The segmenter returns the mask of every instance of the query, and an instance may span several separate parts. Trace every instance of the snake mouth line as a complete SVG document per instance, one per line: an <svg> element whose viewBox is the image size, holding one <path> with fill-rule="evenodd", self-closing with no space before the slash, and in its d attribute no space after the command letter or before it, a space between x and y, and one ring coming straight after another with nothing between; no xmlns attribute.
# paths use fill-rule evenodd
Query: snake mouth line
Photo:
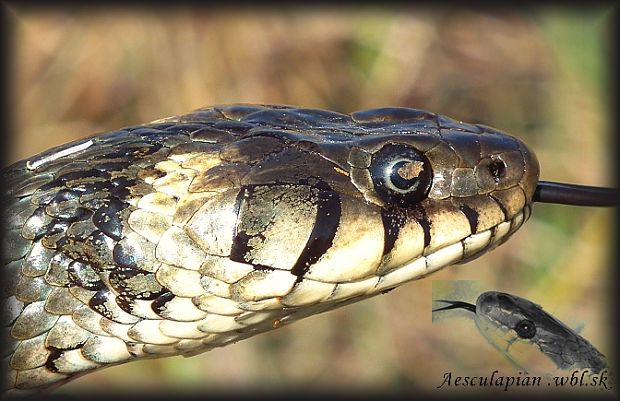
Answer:
<svg viewBox="0 0 620 401"><path fill-rule="evenodd" d="M279 323L286 324L312 314L320 313L379 294L400 286L407 282L417 280L427 276L434 272L450 265L462 263L472 259L504 242L531 216L531 205L527 204L510 219L502 222L483 231L472 234L461 240L438 249L426 255L421 255L408 264L382 275L377 275L358 281L334 283L322 283L334 285L332 292L319 302L312 302L311 305L297 303L292 299L284 298L282 302L292 313L279 319ZM304 306L304 309L298 310L298 306Z"/></svg>
<svg viewBox="0 0 620 401"><path fill-rule="evenodd" d="M499 245L508 239L531 215L531 205L526 205L510 219L481 232L472 234L457 242L442 247L427 255L422 255L406 265L379 277L378 281L373 290L383 291L397 286L405 282L422 278L444 267L454 264L459 264L467 262L479 256L483 253Z"/></svg>
<svg viewBox="0 0 620 401"><path fill-rule="evenodd" d="M472 234L458 241L441 247L426 255L421 255L410 262L400 267L383 274L375 274L360 280L344 282L334 282L318 281L311 278L304 278L304 282L311 282L321 286L333 285L332 291L318 302L333 305L324 307L327 310L331 309L337 304L339 305L387 291L399 286L407 282L423 278L449 265L458 264L474 259L483 253L499 245L509 238L529 217L531 212L531 205L526 205L510 219L502 222L483 231ZM291 308L307 305L305 298L297 296L294 292L282 298L282 305ZM249 310L254 310L255 306L243 304ZM317 302L312 300L311 305Z"/></svg>

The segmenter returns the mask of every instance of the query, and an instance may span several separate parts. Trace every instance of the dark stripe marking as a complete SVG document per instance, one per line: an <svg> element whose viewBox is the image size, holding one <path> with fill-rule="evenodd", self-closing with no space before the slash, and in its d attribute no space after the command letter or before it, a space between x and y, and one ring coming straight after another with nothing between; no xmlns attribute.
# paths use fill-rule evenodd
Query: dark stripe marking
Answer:
<svg viewBox="0 0 620 401"><path fill-rule="evenodd" d="M430 227L431 229L431 224L425 211L423 208L420 207L415 209L414 215L416 219L422 228L424 235L424 249L430 244L431 238Z"/></svg>
<svg viewBox="0 0 620 401"><path fill-rule="evenodd" d="M291 274L298 276L296 283L300 282L303 278L304 274L309 270L310 266L316 262L332 245L339 225L342 212L341 205L341 198L336 192L319 190L317 200L317 212L315 222L310 236L306 244L297 261L291 270Z"/></svg>
<svg viewBox="0 0 620 401"><path fill-rule="evenodd" d="M459 208L463 213L467 219L470 225L470 229L472 234L477 232L479 213L475 210L468 206L468 205L463 204L459 206Z"/></svg>
<svg viewBox="0 0 620 401"><path fill-rule="evenodd" d="M251 247L248 245L250 240L256 236L248 235L245 231L241 231L236 234L231 248L231 252L230 259L233 261L244 263L252 264L253 263L251 259L247 259L246 256L251 252Z"/></svg>
<svg viewBox="0 0 620 401"><path fill-rule="evenodd" d="M245 259L245 256L250 249L249 248L248 243L252 236L247 235L245 231L237 231L240 223L239 216L242 202L252 196L255 188L246 186L241 188L241 189L237 195L234 206L234 212L237 217L237 221L235 225L235 232L231 250L230 260L243 263L253 263Z"/></svg>
<svg viewBox="0 0 620 401"><path fill-rule="evenodd" d="M384 243L383 256L391 252L394 247L395 243L399 236L400 229L404 226L407 220L405 212L401 209L382 209L381 214L384 231Z"/></svg>
<svg viewBox="0 0 620 401"><path fill-rule="evenodd" d="M506 220L508 215L508 211L507 210L502 202L502 200L493 196L492 194L489 194L489 197L497 203L500 208L500 209L504 215L504 220Z"/></svg>

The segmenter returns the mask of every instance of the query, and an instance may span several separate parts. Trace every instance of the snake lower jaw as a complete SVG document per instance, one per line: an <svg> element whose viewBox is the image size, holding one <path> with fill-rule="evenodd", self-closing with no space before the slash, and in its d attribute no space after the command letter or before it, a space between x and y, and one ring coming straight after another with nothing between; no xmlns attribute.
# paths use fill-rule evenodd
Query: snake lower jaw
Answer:
<svg viewBox="0 0 620 401"><path fill-rule="evenodd" d="M458 261L456 264L464 264L474 259L504 243L528 220L531 215L531 204L527 204L511 219L501 223L489 229L479 233L475 233L463 240L465 250L463 259ZM487 244L483 245L487 236L491 236Z"/></svg>
<svg viewBox="0 0 620 401"><path fill-rule="evenodd" d="M510 236L516 232L531 215L531 205L527 204L510 219L483 231L472 234L461 240L452 244L436 249L431 252L416 259L402 267L395 270L381 277L376 287L380 292L406 282L423 278L445 267L455 264L463 264L477 258L483 254L505 242Z"/></svg>

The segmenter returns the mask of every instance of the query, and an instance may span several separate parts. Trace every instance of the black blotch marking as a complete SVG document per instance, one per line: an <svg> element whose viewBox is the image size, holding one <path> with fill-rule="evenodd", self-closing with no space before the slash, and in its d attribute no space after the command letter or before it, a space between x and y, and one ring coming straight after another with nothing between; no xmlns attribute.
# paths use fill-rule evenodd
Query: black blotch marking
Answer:
<svg viewBox="0 0 620 401"><path fill-rule="evenodd" d="M107 289L103 289L98 291L93 295L89 301L89 305L91 309L92 309L101 315L109 319L113 320L114 315L105 304L111 297L111 292Z"/></svg>
<svg viewBox="0 0 620 401"><path fill-rule="evenodd" d="M459 206L459 208L463 213L467 219L470 225L470 229L472 233L476 233L478 224L479 213L475 210L464 204Z"/></svg>
<svg viewBox="0 0 620 401"><path fill-rule="evenodd" d="M383 255L390 253L394 247L395 243L399 236L400 229L406 224L406 212L401 209L394 209L382 209L381 214L384 231L384 244Z"/></svg>
<svg viewBox="0 0 620 401"><path fill-rule="evenodd" d="M51 346L47 346L46 348L50 353L47 358L45 365L49 371L56 373L60 372L59 371L54 362L61 357L64 353L66 351L84 348L85 341L82 341L74 346L64 349L59 348Z"/></svg>
<svg viewBox="0 0 620 401"><path fill-rule="evenodd" d="M304 248L295 264L291 269L291 273L297 276L296 283L300 282L312 264L316 262L332 246L340 221L342 211L341 208L341 198L336 192L320 190L318 194L317 201L317 212L315 222L310 236Z"/></svg>
<svg viewBox="0 0 620 401"><path fill-rule="evenodd" d="M116 297L116 302L119 307L124 311L130 314L133 314L132 302L132 298L124 295L120 295Z"/></svg>
<svg viewBox="0 0 620 401"><path fill-rule="evenodd" d="M136 185L136 179L129 179L125 177L119 177L111 180L111 185L110 194L114 197L124 199L128 197L130 193L130 188Z"/></svg>
<svg viewBox="0 0 620 401"><path fill-rule="evenodd" d="M153 301L151 305L152 310L159 315L160 314L165 310L165 306L167 302L171 301L175 296L173 293L169 292L165 292L162 294Z"/></svg>
<svg viewBox="0 0 620 401"><path fill-rule="evenodd" d="M291 270L292 274L298 276L296 283L300 282L303 276L312 264L316 262L332 245L340 221L341 213L340 197L325 182L313 179L300 181L299 185L306 185L318 189L317 198L317 212L314 226L306 245ZM273 271L273 267L254 263L247 255L251 254L250 240L254 238L264 241L264 234L249 235L244 231L238 231L235 235L231 249L230 259L238 262L252 264L256 270ZM246 186L241 189L236 199L234 209L236 215L238 216L243 200L253 198L256 186ZM276 182L272 185L284 185ZM260 185L263 187L268 185Z"/></svg>
<svg viewBox="0 0 620 401"><path fill-rule="evenodd" d="M253 264L252 259L247 258L246 255L250 254L252 248L248 244L251 239L257 237L263 240L265 239L264 235L258 234L253 236L249 235L244 231L239 231L235 237L231 250L231 254L230 258L231 260L243 263ZM255 264L255 266L261 266L256 264Z"/></svg>
<svg viewBox="0 0 620 401"><path fill-rule="evenodd" d="M56 348L57 347L46 347L50 352L45 363L45 365L49 371L56 373L58 373L58 369L55 364L55 361L62 356L64 350Z"/></svg>
<svg viewBox="0 0 620 401"><path fill-rule="evenodd" d="M252 248L249 244L249 241L254 238L258 238L260 242L264 242L265 238L263 234L259 233L255 235L249 235L244 231L239 231L235 234L231 250L230 260L238 262L252 264L255 269L269 271L275 269L271 267L254 263L250 257ZM254 186L249 186L241 188L242 189L237 196L234 207L234 212L238 217L243 200L252 198L254 194L255 188ZM240 223L237 220L237 225Z"/></svg>
<svg viewBox="0 0 620 401"><path fill-rule="evenodd" d="M129 205L114 197L111 197L107 205L108 206L98 208L92 218L94 225L107 235L118 241L122 238L122 231L123 225L120 213L123 210Z"/></svg>
<svg viewBox="0 0 620 401"><path fill-rule="evenodd" d="M275 268L270 266L258 264L253 264L253 268L256 270L263 271L272 271L276 270Z"/></svg>
<svg viewBox="0 0 620 401"><path fill-rule="evenodd" d="M125 268L138 269L138 264L137 266L136 258L130 253L125 248L121 243L117 243L114 247L113 252L113 259L116 264L121 267Z"/></svg>

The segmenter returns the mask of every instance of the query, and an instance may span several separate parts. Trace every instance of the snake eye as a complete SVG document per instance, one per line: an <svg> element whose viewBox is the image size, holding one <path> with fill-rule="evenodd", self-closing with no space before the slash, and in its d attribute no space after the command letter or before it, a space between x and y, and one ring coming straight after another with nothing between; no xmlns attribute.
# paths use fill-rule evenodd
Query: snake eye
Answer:
<svg viewBox="0 0 620 401"><path fill-rule="evenodd" d="M402 145L387 145L374 155L370 168L370 172L376 193L389 203L396 203L400 206L405 206L422 200L428 193L430 187L432 175L430 164L426 158L412 148Z"/></svg>
<svg viewBox="0 0 620 401"><path fill-rule="evenodd" d="M523 319L516 325L514 329L519 337L526 339L533 338L536 333L536 328L535 324L531 321L527 319Z"/></svg>

